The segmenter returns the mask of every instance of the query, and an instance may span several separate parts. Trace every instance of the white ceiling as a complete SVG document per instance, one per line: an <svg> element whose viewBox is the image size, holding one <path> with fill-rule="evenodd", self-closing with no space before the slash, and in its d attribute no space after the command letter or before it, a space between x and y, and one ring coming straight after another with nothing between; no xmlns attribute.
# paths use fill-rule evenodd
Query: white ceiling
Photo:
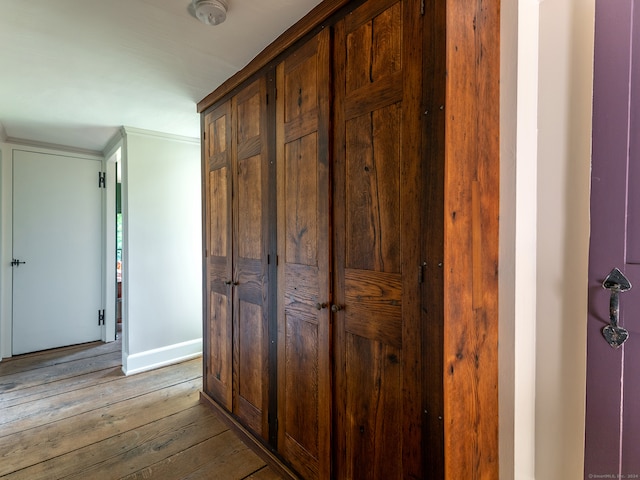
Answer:
<svg viewBox="0 0 640 480"><path fill-rule="evenodd" d="M230 0L226 22L217 26L206 26L192 16L191 0L0 0L0 136L10 141L21 140L69 146L80 149L102 151L121 125L185 136L199 137L199 117L195 104L244 66L264 48L317 4L320 0Z"/></svg>

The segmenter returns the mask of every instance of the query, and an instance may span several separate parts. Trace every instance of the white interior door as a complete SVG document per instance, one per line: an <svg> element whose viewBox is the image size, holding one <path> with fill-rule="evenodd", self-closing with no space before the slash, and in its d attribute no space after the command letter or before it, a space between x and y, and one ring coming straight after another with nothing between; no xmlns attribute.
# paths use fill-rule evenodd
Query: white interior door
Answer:
<svg viewBox="0 0 640 480"><path fill-rule="evenodd" d="M12 354L18 354L97 340L101 338L102 327L98 325L98 311L103 308L101 302L102 194L97 182L102 162L83 158L14 150L13 163L13 259L22 262L13 266L13 295Z"/></svg>

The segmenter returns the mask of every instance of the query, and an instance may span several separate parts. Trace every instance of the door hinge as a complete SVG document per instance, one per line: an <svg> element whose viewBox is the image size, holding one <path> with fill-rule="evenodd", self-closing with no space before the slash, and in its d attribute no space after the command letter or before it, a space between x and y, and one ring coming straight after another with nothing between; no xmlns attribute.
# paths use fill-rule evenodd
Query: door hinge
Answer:
<svg viewBox="0 0 640 480"><path fill-rule="evenodd" d="M101 188L106 188L106 172L98 172L98 177L99 175L98 182L98 187Z"/></svg>
<svg viewBox="0 0 640 480"><path fill-rule="evenodd" d="M421 0L421 15L424 15L425 13L425 0Z"/></svg>
<svg viewBox="0 0 640 480"><path fill-rule="evenodd" d="M277 437L278 425L278 419L277 415L274 419L270 413L267 414L268 418L268 424L271 425L274 430L275 430L274 435L276 435Z"/></svg>
<svg viewBox="0 0 640 480"><path fill-rule="evenodd" d="M207 132L203 131L203 140L206 140L206 133Z"/></svg>
<svg viewBox="0 0 640 480"><path fill-rule="evenodd" d="M103 308L102 310L98 310L98 325L105 325L105 311Z"/></svg>

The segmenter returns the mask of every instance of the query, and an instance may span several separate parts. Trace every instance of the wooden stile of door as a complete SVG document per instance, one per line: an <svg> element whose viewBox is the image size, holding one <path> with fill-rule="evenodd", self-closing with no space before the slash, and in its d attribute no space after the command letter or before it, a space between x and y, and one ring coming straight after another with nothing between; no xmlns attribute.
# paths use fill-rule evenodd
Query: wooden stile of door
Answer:
<svg viewBox="0 0 640 480"><path fill-rule="evenodd" d="M330 286L329 189L329 67L330 35L327 29L290 55L278 65L276 73L278 97L277 105L278 239L278 449L282 456L308 480L330 478L331 378L330 343Z"/></svg>
<svg viewBox="0 0 640 480"><path fill-rule="evenodd" d="M421 315L418 270L420 263L420 217L422 64L421 60L422 34L419 2L389 0L365 3L336 24L334 64L335 108L334 238L335 258L334 284L335 376L335 478L378 479L423 478L421 424L422 420Z"/></svg>

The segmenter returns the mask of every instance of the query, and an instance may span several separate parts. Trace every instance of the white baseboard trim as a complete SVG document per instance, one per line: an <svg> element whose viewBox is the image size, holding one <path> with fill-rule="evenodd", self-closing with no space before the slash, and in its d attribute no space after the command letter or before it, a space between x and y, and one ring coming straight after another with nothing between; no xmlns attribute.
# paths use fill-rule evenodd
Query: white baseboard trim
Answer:
<svg viewBox="0 0 640 480"><path fill-rule="evenodd" d="M125 375L131 375L192 359L202 355L202 338L171 345L155 349L123 356L123 363L122 368Z"/></svg>

